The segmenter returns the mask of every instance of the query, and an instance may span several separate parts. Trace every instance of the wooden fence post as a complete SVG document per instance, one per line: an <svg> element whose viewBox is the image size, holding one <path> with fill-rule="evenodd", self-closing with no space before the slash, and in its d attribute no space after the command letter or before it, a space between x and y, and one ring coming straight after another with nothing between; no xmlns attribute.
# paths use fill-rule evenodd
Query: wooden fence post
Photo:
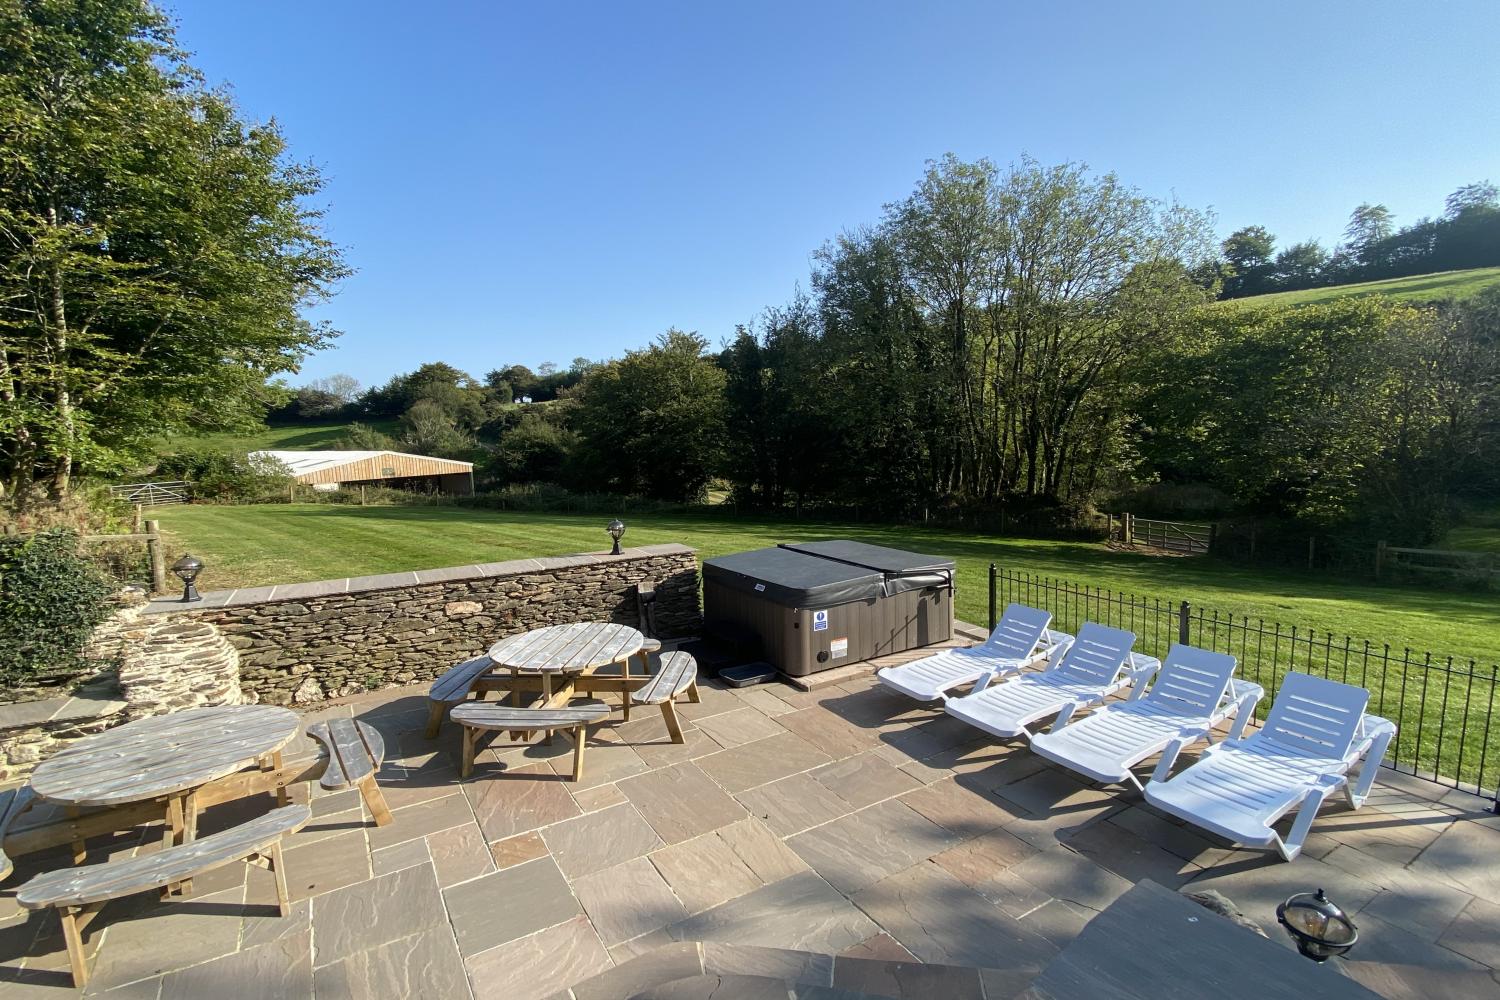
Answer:
<svg viewBox="0 0 1500 1000"><path fill-rule="evenodd" d="M1185 645L1189 643L1190 629L1190 606L1189 602L1185 600L1181 602L1179 609L1179 615L1178 630L1179 634L1178 641Z"/></svg>
<svg viewBox="0 0 1500 1000"><path fill-rule="evenodd" d="M138 503L133 506L133 518L132 533L142 533L143 529L143 505Z"/></svg>
<svg viewBox="0 0 1500 1000"><path fill-rule="evenodd" d="M366 506L366 488L365 484L360 484L360 506Z"/></svg>
<svg viewBox="0 0 1500 1000"><path fill-rule="evenodd" d="M1387 544L1386 540L1379 540L1377 544L1374 563L1374 575L1377 580L1381 577L1383 566L1385 559Z"/></svg>
<svg viewBox="0 0 1500 1000"><path fill-rule="evenodd" d="M1217 532L1217 523L1215 522L1210 524L1209 529L1209 533L1205 553L1212 552L1215 544Z"/></svg>
<svg viewBox="0 0 1500 1000"><path fill-rule="evenodd" d="M159 521L153 519L144 521L147 536L147 551L150 564L151 585L153 593L166 593L166 570L160 532Z"/></svg>

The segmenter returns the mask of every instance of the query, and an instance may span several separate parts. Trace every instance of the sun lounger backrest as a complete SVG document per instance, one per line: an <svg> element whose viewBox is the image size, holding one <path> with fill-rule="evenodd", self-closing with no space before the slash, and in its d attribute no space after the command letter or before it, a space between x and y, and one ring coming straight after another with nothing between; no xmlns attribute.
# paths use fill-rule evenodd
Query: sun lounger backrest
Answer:
<svg viewBox="0 0 1500 1000"><path fill-rule="evenodd" d="M1266 721L1254 737L1307 757L1342 759L1347 755L1359 731L1370 694L1364 688L1294 672L1286 675Z"/></svg>
<svg viewBox="0 0 1500 1000"><path fill-rule="evenodd" d="M1000 621L984 644L985 649L997 655L1022 659L1030 657L1050 623L1051 613L1017 603L1008 605Z"/></svg>
<svg viewBox="0 0 1500 1000"><path fill-rule="evenodd" d="M1144 700L1181 714L1193 716L1209 716L1217 709L1225 694L1237 665L1237 659L1231 655L1213 652L1183 644L1173 644L1163 665Z"/></svg>
<svg viewBox="0 0 1500 1000"><path fill-rule="evenodd" d="M1113 684L1118 678L1135 640L1135 633L1087 621L1080 630L1075 640L1055 667L1047 672L1055 679L1068 682L1105 686Z"/></svg>

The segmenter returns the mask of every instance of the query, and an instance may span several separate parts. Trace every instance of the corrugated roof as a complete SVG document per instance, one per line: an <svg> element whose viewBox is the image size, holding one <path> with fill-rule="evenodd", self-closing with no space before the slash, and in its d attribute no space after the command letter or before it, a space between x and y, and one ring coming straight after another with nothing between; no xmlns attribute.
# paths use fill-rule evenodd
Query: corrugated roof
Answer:
<svg viewBox="0 0 1500 1000"><path fill-rule="evenodd" d="M252 457L268 457L276 460L286 466L294 476L333 468L388 455L416 459L426 462L438 463L455 467L455 471L470 471L473 467L473 463L385 450L322 450L318 451L272 450L251 452Z"/></svg>

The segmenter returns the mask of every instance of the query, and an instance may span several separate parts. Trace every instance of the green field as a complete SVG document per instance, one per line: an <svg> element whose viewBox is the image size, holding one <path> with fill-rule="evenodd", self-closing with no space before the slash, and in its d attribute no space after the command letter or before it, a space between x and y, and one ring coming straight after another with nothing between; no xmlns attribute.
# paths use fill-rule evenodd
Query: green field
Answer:
<svg viewBox="0 0 1500 1000"><path fill-rule="evenodd" d="M1472 512L1466 515L1462 524L1450 530L1443 541L1442 547L1446 549L1500 553L1500 510L1483 513Z"/></svg>
<svg viewBox="0 0 1500 1000"><path fill-rule="evenodd" d="M1305 305L1329 302L1340 298L1384 295L1397 300L1418 301L1466 298L1500 281L1500 267L1493 267L1433 273L1385 280L1266 294L1222 301L1221 306Z"/></svg>
<svg viewBox="0 0 1500 1000"><path fill-rule="evenodd" d="M1244 569L1211 561L1119 553L1091 543L1006 539L935 529L754 519L707 512L678 515L623 516L629 525L627 543L683 542L707 557L797 539L845 536L954 557L959 565L959 615L980 623L987 617L987 563L1141 595L1191 601L1198 606L1405 647L1500 664L1500 603L1494 595L1370 586L1325 577ZM236 507L198 506L159 509L158 514L171 540L170 555L186 549L208 562L200 586L211 589L306 581L596 550L606 543L602 516L502 512L449 507L359 507L301 504Z"/></svg>
<svg viewBox="0 0 1500 1000"><path fill-rule="evenodd" d="M333 448L339 440L347 434L350 423L345 421L270 427L250 432L233 432L164 438L160 443L161 454L201 450L312 450ZM365 421L366 425L393 436L398 431L398 421L393 419Z"/></svg>

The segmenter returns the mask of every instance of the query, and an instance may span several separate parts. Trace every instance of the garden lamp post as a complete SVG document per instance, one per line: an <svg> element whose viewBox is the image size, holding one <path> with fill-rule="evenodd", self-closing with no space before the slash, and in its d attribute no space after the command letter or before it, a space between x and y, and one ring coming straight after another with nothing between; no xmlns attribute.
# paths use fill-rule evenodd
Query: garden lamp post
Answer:
<svg viewBox="0 0 1500 1000"><path fill-rule="evenodd" d="M621 555L620 540L626 530L626 526L622 521L615 519L610 522L605 529L613 540L613 547L610 554L615 555Z"/></svg>
<svg viewBox="0 0 1500 1000"><path fill-rule="evenodd" d="M183 581L184 587L181 603L187 603L196 602L202 599L195 587L194 582L201 572L204 566L203 562L190 554L186 554L172 564L171 569L173 573Z"/></svg>
<svg viewBox="0 0 1500 1000"><path fill-rule="evenodd" d="M1357 928L1345 911L1327 898L1323 889L1319 888L1316 893L1300 893L1292 896L1277 907L1277 918L1295 942L1300 953L1320 963L1346 952L1357 942Z"/></svg>

